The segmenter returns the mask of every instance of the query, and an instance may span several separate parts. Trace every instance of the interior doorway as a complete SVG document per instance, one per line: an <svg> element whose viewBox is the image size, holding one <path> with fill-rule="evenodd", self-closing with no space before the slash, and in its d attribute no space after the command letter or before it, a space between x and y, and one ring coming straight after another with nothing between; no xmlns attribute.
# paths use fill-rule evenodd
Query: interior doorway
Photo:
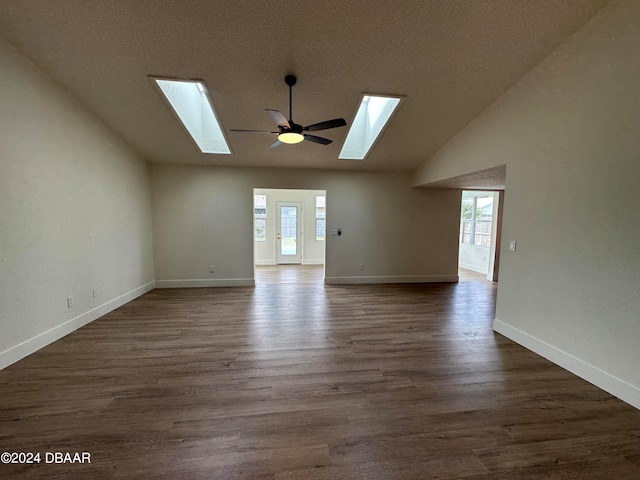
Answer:
<svg viewBox="0 0 640 480"><path fill-rule="evenodd" d="M462 280L484 279L498 282L501 227L502 205L504 192L496 191L472 190L463 190L462 195L460 219L459 252L458 258L459 264L459 274Z"/></svg>
<svg viewBox="0 0 640 480"><path fill-rule="evenodd" d="M283 283L290 281L318 282L323 284L324 278L326 228L326 190L254 188L253 194L254 198L253 220L254 228L254 277L256 282Z"/></svg>

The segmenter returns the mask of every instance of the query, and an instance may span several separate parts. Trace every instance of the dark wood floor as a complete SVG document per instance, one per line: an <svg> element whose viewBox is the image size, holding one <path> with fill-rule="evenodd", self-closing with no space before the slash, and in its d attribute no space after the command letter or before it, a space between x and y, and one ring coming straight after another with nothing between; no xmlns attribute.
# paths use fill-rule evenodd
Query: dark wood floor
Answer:
<svg viewBox="0 0 640 480"><path fill-rule="evenodd" d="M256 288L170 289L153 291L0 372L0 452L90 452L91 465L0 465L0 478L267 479L640 479L640 412L491 331L496 284L482 280L434 285L323 286L321 267L285 271L258 270Z"/></svg>

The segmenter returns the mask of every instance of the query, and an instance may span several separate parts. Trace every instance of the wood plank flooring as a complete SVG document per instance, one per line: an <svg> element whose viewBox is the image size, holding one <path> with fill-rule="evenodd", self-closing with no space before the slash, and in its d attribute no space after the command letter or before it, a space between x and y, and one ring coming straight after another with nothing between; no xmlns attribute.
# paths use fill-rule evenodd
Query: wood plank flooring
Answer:
<svg viewBox="0 0 640 480"><path fill-rule="evenodd" d="M491 331L496 285L483 280L463 280L459 284L323 286L321 267L288 267L282 270L256 269L256 288L178 289L154 290L0 372L0 452L90 452L91 464L0 465L0 478L23 479L390 479L640 479L640 412L584 381Z"/></svg>

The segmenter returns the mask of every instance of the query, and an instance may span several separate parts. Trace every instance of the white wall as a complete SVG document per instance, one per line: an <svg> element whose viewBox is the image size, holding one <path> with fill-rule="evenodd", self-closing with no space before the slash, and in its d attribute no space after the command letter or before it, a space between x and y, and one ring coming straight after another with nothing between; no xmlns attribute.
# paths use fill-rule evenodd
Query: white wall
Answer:
<svg viewBox="0 0 640 480"><path fill-rule="evenodd" d="M302 246L302 264L309 265L324 265L324 249L325 241L317 241L315 236L316 214L316 196L326 196L326 192L321 190L275 189L264 189L256 188L253 193L266 195L267 205L266 232L266 241L255 242L254 249L254 260L256 265L276 265L276 230L277 202L298 202L302 204L302 222L301 226Z"/></svg>
<svg viewBox="0 0 640 480"><path fill-rule="evenodd" d="M489 261L490 255L490 249L488 248L464 244L459 244L459 267L485 274L488 274Z"/></svg>
<svg viewBox="0 0 640 480"><path fill-rule="evenodd" d="M638 208L640 160L640 1L613 1L435 155L415 175L414 184L419 185L506 163L507 169L499 289L494 329L640 408L640 272L640 216ZM508 240L517 240L517 252L507 252Z"/></svg>
<svg viewBox="0 0 640 480"><path fill-rule="evenodd" d="M454 190L427 190L410 188L410 174L388 173L367 173L277 169L243 169L161 165L152 166L155 257L157 286L253 285L253 187L327 190L327 230L342 228L342 236L328 236L326 244L325 282L332 283L446 281L457 281L457 241L460 204L460 193ZM207 267L212 264L216 265L216 273L210 274ZM365 264L364 271L359 269L360 262Z"/></svg>
<svg viewBox="0 0 640 480"><path fill-rule="evenodd" d="M133 298L152 287L154 278L152 248L150 181L147 165L82 107L10 46L0 40L0 254L0 369L10 364ZM67 296L75 296L75 306L67 308ZM98 297L93 297L93 287L98 288Z"/></svg>

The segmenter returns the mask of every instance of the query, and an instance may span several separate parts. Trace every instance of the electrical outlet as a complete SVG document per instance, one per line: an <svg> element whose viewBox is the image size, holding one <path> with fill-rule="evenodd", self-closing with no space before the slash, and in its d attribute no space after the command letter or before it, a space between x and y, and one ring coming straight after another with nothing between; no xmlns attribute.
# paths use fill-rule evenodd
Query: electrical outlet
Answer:
<svg viewBox="0 0 640 480"><path fill-rule="evenodd" d="M94 298L98 296L98 288L96 288L94 287L92 291L92 295Z"/></svg>
<svg viewBox="0 0 640 480"><path fill-rule="evenodd" d="M359 270L362 271L365 269L365 265L364 263L360 263L359 266Z"/></svg>
<svg viewBox="0 0 640 480"><path fill-rule="evenodd" d="M209 265L209 273L215 273L215 265Z"/></svg>
<svg viewBox="0 0 640 480"><path fill-rule="evenodd" d="M74 306L75 302L75 300L73 296L69 296L68 298L67 296L67 302L68 308L70 308Z"/></svg>

